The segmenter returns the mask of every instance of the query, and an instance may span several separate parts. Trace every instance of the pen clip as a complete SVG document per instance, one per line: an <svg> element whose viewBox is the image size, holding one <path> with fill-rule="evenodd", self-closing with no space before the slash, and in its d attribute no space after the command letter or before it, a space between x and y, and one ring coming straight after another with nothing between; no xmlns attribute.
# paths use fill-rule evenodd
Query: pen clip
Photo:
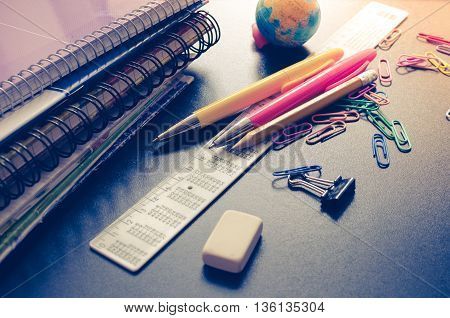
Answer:
<svg viewBox="0 0 450 318"><path fill-rule="evenodd" d="M365 71L370 63L370 61L365 61L362 65L354 70L354 71L344 78L337 82L332 84L325 89L325 91L331 90L332 89L336 87L349 80Z"/></svg>
<svg viewBox="0 0 450 318"><path fill-rule="evenodd" d="M314 70L291 81L289 81L282 85L281 89L281 93L284 93L299 85L307 80L312 77L318 74L331 66L335 63L333 60L329 60L326 62L318 68Z"/></svg>

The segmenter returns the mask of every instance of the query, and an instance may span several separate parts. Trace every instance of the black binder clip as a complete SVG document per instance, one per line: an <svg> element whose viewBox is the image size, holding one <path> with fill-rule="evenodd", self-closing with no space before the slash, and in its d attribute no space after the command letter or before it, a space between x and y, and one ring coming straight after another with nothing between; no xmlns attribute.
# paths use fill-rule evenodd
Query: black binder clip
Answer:
<svg viewBox="0 0 450 318"><path fill-rule="evenodd" d="M295 175L289 175L288 184L291 189L301 189L309 192L318 197L321 201L323 210L334 209L340 208L347 199L352 198L355 191L356 183L354 178L345 179L340 176L333 181L314 177L304 174L299 174Z"/></svg>

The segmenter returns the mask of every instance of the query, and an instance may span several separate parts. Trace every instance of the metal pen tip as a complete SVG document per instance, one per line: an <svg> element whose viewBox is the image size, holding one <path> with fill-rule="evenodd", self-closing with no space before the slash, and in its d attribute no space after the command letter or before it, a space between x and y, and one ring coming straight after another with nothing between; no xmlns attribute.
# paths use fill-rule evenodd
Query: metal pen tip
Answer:
<svg viewBox="0 0 450 318"><path fill-rule="evenodd" d="M160 140L159 136L158 138L157 136L153 141L153 143L159 142Z"/></svg>

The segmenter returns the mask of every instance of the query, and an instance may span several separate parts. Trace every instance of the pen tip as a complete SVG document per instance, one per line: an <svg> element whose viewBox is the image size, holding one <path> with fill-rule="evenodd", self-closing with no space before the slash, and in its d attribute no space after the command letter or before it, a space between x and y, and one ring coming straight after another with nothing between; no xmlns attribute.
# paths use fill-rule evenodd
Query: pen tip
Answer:
<svg viewBox="0 0 450 318"><path fill-rule="evenodd" d="M213 141L209 146L209 147L207 148L212 149L216 147L216 145Z"/></svg>
<svg viewBox="0 0 450 318"><path fill-rule="evenodd" d="M159 139L161 138L157 137L153 140L153 143L158 142L161 140Z"/></svg>

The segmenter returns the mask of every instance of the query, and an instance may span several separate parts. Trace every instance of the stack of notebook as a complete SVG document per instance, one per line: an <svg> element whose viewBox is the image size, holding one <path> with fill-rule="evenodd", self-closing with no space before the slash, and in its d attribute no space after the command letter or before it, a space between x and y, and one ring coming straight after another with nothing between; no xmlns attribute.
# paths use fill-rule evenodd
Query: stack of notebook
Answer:
<svg viewBox="0 0 450 318"><path fill-rule="evenodd" d="M92 29L99 28L80 39L68 44L67 37L49 31L24 12L22 6L27 1L7 1L0 3L0 28L7 30L9 35L17 32L24 38L33 34L51 47L58 43L59 49L38 61L21 71L15 66L8 65L9 70L18 73L0 83L0 261L21 241L42 218L102 162L194 80L180 72L217 42L220 37L220 29L214 18L205 11L196 11L207 2L203 0L157 0L149 2L112 21L112 1L76 1L77 7L97 6L98 13L89 11L85 16L94 15L96 19L80 18L80 24L85 21ZM58 0L48 0L43 2L34 14L40 10L46 15L46 4L58 9ZM8 24L6 12L13 12L24 20L15 19L15 25ZM22 45L20 39L11 35L8 45ZM122 15L124 8L122 4L115 7ZM65 7L66 12L72 12Z"/></svg>

